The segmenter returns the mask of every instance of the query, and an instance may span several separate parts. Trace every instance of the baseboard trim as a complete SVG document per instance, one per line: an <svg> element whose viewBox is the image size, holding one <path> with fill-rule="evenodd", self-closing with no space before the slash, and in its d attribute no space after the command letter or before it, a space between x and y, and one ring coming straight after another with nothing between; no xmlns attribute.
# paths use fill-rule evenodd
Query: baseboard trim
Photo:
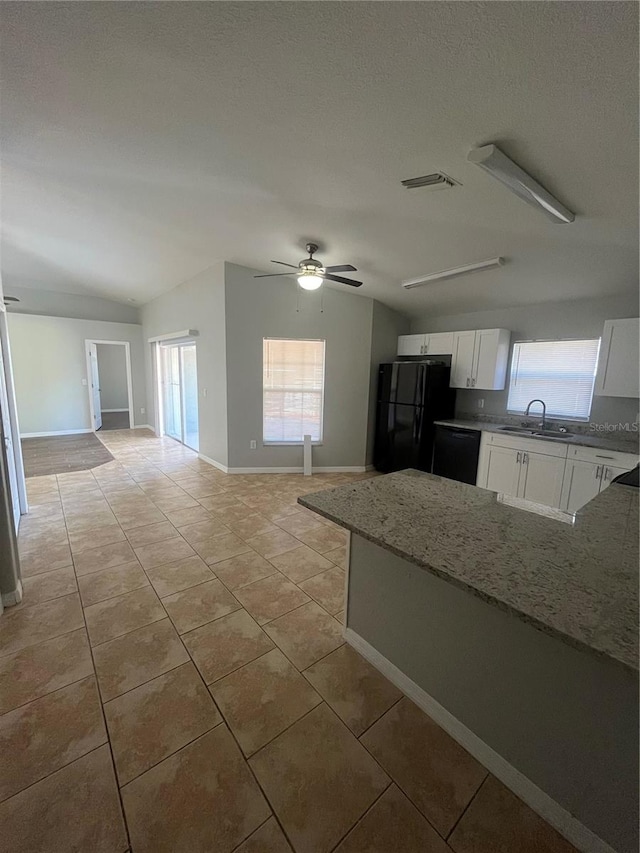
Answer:
<svg viewBox="0 0 640 853"><path fill-rule="evenodd" d="M272 467L228 468L226 473L233 474L304 474L303 466L288 467L274 466ZM321 473L365 473L365 466L312 466L312 474Z"/></svg>
<svg viewBox="0 0 640 853"><path fill-rule="evenodd" d="M147 429L156 434L155 428L152 426L147 424L139 425L141 424L137 424L132 427L132 429Z"/></svg>
<svg viewBox="0 0 640 853"><path fill-rule="evenodd" d="M1 598L3 607L10 607L21 603L23 596L22 581L18 581L16 589L11 592L2 594Z"/></svg>
<svg viewBox="0 0 640 853"><path fill-rule="evenodd" d="M228 467L212 459L201 453L198 453L198 458L224 473L229 473Z"/></svg>
<svg viewBox="0 0 640 853"><path fill-rule="evenodd" d="M345 640L427 714L497 778L562 835L583 853L617 853L614 849L575 818L566 810L497 753L365 640L350 628L345 628L344 634Z"/></svg>
<svg viewBox="0 0 640 853"><path fill-rule="evenodd" d="M43 432L25 433L20 433L20 438L52 437L57 436L92 433L93 429L76 429L72 430L50 431Z"/></svg>
<svg viewBox="0 0 640 853"><path fill-rule="evenodd" d="M129 408L116 408L112 409L101 409L102 414L103 413L120 413L129 412Z"/></svg>
<svg viewBox="0 0 640 853"><path fill-rule="evenodd" d="M291 474L304 473L303 466L287 467L276 466L270 467L250 467L230 468L200 453L198 453L199 458L227 474ZM365 466L330 466L318 467L314 466L311 473L364 473L366 469Z"/></svg>

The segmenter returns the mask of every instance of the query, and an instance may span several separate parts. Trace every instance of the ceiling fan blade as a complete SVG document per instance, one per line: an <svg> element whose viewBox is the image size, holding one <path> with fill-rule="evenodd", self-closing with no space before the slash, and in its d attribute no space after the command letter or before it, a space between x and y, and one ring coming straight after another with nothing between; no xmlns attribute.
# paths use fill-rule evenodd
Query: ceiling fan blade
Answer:
<svg viewBox="0 0 640 853"><path fill-rule="evenodd" d="M327 280L352 286L356 287L360 287L362 284L362 282L349 279L343 277L325 273L323 277Z"/></svg>
<svg viewBox="0 0 640 853"><path fill-rule="evenodd" d="M297 273L280 273L276 274L266 274L252 276L255 278L268 277L274 277L283 276L294 275Z"/></svg>
<svg viewBox="0 0 640 853"><path fill-rule="evenodd" d="M298 265L293 265L283 262L272 260L269 262L273 263L283 265L290 267L294 269L298 269Z"/></svg>
<svg viewBox="0 0 640 853"><path fill-rule="evenodd" d="M349 264L344 265L336 265L326 266L325 270L330 273L338 272L351 271L357 271L357 268Z"/></svg>

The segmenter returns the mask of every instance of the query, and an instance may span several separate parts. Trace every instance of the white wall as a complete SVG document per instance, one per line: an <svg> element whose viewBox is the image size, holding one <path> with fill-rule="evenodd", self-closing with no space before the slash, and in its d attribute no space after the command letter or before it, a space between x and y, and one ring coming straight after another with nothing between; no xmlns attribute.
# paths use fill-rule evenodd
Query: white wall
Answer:
<svg viewBox="0 0 640 853"><path fill-rule="evenodd" d="M128 410L128 392L126 366L126 348L120 345L98 344L97 350L101 405L101 410Z"/></svg>
<svg viewBox="0 0 640 853"><path fill-rule="evenodd" d="M298 294L298 286L294 278L253 279L257 271L227 263L225 267L229 440L229 468L277 467L301 467L303 451L301 446L262 446L262 401L263 337L326 339L323 444L313 448L313 465L320 467L364 466L366 461L367 430L371 365L371 344L373 300L342 290L325 288L315 293ZM250 440L256 440L256 450L250 450Z"/></svg>
<svg viewBox="0 0 640 853"><path fill-rule="evenodd" d="M87 378L85 351L85 339L94 339L130 341L131 351L135 425L145 425L149 417L140 410L146 408L146 400L142 330L140 325L20 314L10 314L8 320L21 434L61 432L91 429L88 388L82 381Z"/></svg>
<svg viewBox="0 0 640 853"><path fill-rule="evenodd" d="M18 297L20 301L9 308L8 314L17 313L103 321L136 324L140 324L140 310L138 306L96 296L89 294L78 294L45 290L34 287L26 287L12 286L10 277L5 283L5 295Z"/></svg>
<svg viewBox="0 0 640 853"><path fill-rule="evenodd" d="M505 328L510 330L512 343L519 340L577 338L593 338L602 336L604 320L639 316L638 296L631 294L595 300L580 300L560 302L551 302L514 308L446 316L432 316L428 313L412 318L411 333L450 331L489 328ZM457 391L456 410L457 415L480 413L500 415L507 412L508 388L503 391L477 391L461 389ZM639 400L607 397L594 397L591 418L593 423L631 423L636 419L639 407ZM477 408L479 399L484 399L484 409Z"/></svg>
<svg viewBox="0 0 640 853"><path fill-rule="evenodd" d="M155 380L151 354L152 350L148 338L187 329L197 330L199 334L196 340L198 380L199 434L200 452L205 456L223 465L227 465L227 399L224 265L220 263L206 270L197 276L142 306L142 316L150 424L154 424L154 388Z"/></svg>

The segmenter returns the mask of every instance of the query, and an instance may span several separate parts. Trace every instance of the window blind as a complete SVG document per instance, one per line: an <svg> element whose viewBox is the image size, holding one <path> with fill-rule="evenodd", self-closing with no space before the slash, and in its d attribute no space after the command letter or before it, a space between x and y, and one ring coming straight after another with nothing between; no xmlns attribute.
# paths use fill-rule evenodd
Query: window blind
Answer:
<svg viewBox="0 0 640 853"><path fill-rule="evenodd" d="M325 349L325 340L263 339L263 440L267 443L302 443L305 434L311 435L312 442L322 441Z"/></svg>
<svg viewBox="0 0 640 853"><path fill-rule="evenodd" d="M545 401L548 416L578 420L587 420L590 415L598 356L600 339L587 340L568 340L515 342L513 352L508 399L508 412L520 414L524 412L528 403L536 397ZM531 410L537 414L542 409L537 403Z"/></svg>

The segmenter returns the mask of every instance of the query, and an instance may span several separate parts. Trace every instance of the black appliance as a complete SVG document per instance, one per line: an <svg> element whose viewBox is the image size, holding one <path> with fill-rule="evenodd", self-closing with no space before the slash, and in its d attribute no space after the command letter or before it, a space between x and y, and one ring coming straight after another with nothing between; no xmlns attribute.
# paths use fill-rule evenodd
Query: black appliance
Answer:
<svg viewBox="0 0 640 853"><path fill-rule="evenodd" d="M481 434L480 430L458 428L440 425L436 425L435 432L432 473L447 478L474 485L476 484Z"/></svg>
<svg viewBox="0 0 640 853"><path fill-rule="evenodd" d="M618 476L612 480L612 483L617 483L638 488L639 486L639 478L640 466L636 466L635 468Z"/></svg>
<svg viewBox="0 0 640 853"><path fill-rule="evenodd" d="M434 420L452 418L455 404L455 391L449 388L450 367L442 362L430 361L412 361L381 364L379 370L377 413L374 453L374 465L377 470L386 473L411 467L430 472L433 447Z"/></svg>

